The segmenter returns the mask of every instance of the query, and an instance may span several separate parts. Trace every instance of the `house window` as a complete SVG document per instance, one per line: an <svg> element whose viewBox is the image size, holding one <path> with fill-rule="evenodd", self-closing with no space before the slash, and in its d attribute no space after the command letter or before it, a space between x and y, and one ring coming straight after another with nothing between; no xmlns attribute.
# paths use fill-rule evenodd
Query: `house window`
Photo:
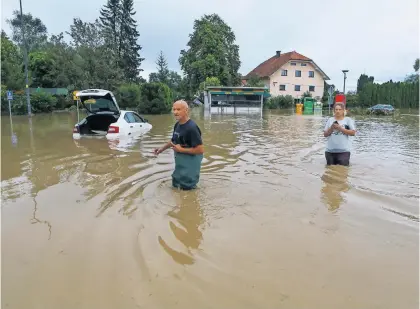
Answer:
<svg viewBox="0 0 420 309"><path fill-rule="evenodd" d="M309 86L309 90L310 92L314 92L315 90L315 86Z"/></svg>
<svg viewBox="0 0 420 309"><path fill-rule="evenodd" d="M280 85L280 89L279 87L280 91L285 91L286 89L286 85Z"/></svg>
<svg viewBox="0 0 420 309"><path fill-rule="evenodd" d="M281 72L281 76L287 76L287 70L282 70Z"/></svg>
<svg viewBox="0 0 420 309"><path fill-rule="evenodd" d="M296 70L295 73L295 77L301 77L301 71L300 70Z"/></svg>
<svg viewBox="0 0 420 309"><path fill-rule="evenodd" d="M301 66L306 66L308 64L304 63L301 63Z"/></svg>
<svg viewBox="0 0 420 309"><path fill-rule="evenodd" d="M314 71L309 71L309 76L310 78L314 78Z"/></svg>
<svg viewBox="0 0 420 309"><path fill-rule="evenodd" d="M300 85L295 85L295 91L300 91Z"/></svg>
<svg viewBox="0 0 420 309"><path fill-rule="evenodd" d="M292 61L291 66L296 66L296 64L297 63L293 62Z"/></svg>

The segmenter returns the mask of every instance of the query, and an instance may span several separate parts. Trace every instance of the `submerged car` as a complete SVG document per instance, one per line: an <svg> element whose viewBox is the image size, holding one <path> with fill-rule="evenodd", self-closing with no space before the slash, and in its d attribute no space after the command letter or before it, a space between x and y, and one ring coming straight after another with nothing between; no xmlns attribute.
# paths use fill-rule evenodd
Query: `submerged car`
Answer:
<svg viewBox="0 0 420 309"><path fill-rule="evenodd" d="M88 89L78 92L76 95L84 108L87 112L87 117L83 119L74 126L73 131L73 139L79 139L82 137L104 136L108 139L114 139L123 137L136 136L141 135L151 130L152 126L148 121L135 112L131 111L120 110L116 100L112 92L107 90L99 89Z"/></svg>
<svg viewBox="0 0 420 309"><path fill-rule="evenodd" d="M382 104L378 104L369 108L368 107L368 112L372 114L380 114L384 115L393 114L395 110L393 106L392 105Z"/></svg>

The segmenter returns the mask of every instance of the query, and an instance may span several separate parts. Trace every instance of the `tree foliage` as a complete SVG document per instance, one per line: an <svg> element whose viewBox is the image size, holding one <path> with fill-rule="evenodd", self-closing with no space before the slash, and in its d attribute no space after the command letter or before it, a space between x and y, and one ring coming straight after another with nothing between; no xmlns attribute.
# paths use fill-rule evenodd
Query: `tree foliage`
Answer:
<svg viewBox="0 0 420 309"><path fill-rule="evenodd" d="M379 104L388 104L392 105L396 108L419 108L419 84L418 73L417 78L407 79L403 82L394 82L391 80L382 84L374 83L374 77L363 74L359 77L358 82L357 93L348 95L347 100L351 97L351 104L356 107L367 107ZM418 59L416 59L413 67L416 71L416 64L418 64Z"/></svg>
<svg viewBox="0 0 420 309"><path fill-rule="evenodd" d="M246 85L246 86L253 87L264 87L265 85L264 81L257 75L253 75L247 80Z"/></svg>
<svg viewBox="0 0 420 309"><path fill-rule="evenodd" d="M354 102L355 106L366 107L372 106L378 104L390 104L397 108L419 108L419 81L411 83L407 82L395 82L391 81L382 84L374 83L368 83L361 91L357 92L357 103Z"/></svg>
<svg viewBox="0 0 420 309"><path fill-rule="evenodd" d="M1 36L1 84L6 86L9 89L19 89L23 87L25 83L23 67L23 58L21 53L18 47L7 37L6 33L2 29Z"/></svg>
<svg viewBox="0 0 420 309"><path fill-rule="evenodd" d="M239 86L241 77L238 71L240 66L239 47L235 42L236 38L231 28L216 14L206 15L194 21L193 31L190 35L186 50L182 50L178 60L183 72L182 76L176 72L170 70L166 56L161 51L156 61L156 72L150 74L148 84L140 76L142 59L140 53L142 48L138 43L140 35L137 29L133 0L107 0L97 19L89 23L76 17L66 33L70 36L70 40L65 42L63 33L49 35L45 26L40 19L30 14L23 14L25 34L28 45L29 88L66 88L70 91L91 88L99 88L113 90L122 108L139 109L144 113L165 113L170 111L173 99L182 99L191 100L206 86ZM369 106L380 103L393 105L398 108L412 107L419 108L419 59L415 59L412 72L404 82L375 83L374 77L362 74L358 82L357 93L350 93L347 102L353 106ZM11 27L10 38L3 30L1 34L1 72L2 94L5 89L17 90L13 106L13 113L26 113L26 99L24 95L25 79L23 57L23 42L20 12L14 11L12 19L7 21ZM57 108L63 108L74 102L62 102L62 98L43 93L31 95L34 112L47 112ZM289 97L276 97L269 100L267 106L275 108L288 107L293 104ZM248 80L248 86L264 86L263 81L255 76ZM328 85L326 84L323 101L328 98ZM2 100L2 110L8 109L6 100Z"/></svg>
<svg viewBox="0 0 420 309"><path fill-rule="evenodd" d="M374 82L374 77L372 76L368 77L370 76L363 74L361 74L358 80L357 85L357 92L362 91L364 87L368 84L370 84Z"/></svg>
<svg viewBox="0 0 420 309"><path fill-rule="evenodd" d="M270 109L289 108L293 107L294 99L291 95L285 95L287 96L280 95L278 96L270 97L264 105L264 107Z"/></svg>
<svg viewBox="0 0 420 309"><path fill-rule="evenodd" d="M133 82L138 81L138 76L142 69L140 68L141 62L145 59L140 56L140 52L142 48L137 42L140 35L137 29L137 25L136 21L133 17L136 13L134 10L134 4L133 0L108 0L106 5L100 10L100 23L107 53L112 55L116 59L118 66L123 72L125 79Z"/></svg>
<svg viewBox="0 0 420 309"><path fill-rule="evenodd" d="M418 57L415 61L414 65L413 66L414 69L416 73L417 72L419 71L419 64L420 66L419 62L419 58Z"/></svg>
<svg viewBox="0 0 420 309"><path fill-rule="evenodd" d="M161 114L170 112L172 105L173 100L171 91L167 85L162 83L156 82L146 83L142 84L141 91L141 99L139 104L138 109L140 113L149 114Z"/></svg>
<svg viewBox="0 0 420 309"><path fill-rule="evenodd" d="M191 93L197 91L201 83L205 81L207 77L217 77L223 86L236 86L240 84L240 75L238 72L240 66L239 47L235 42L235 36L231 28L216 14L206 15L200 19L195 20L193 30L188 43L188 50L182 50L179 60L182 69L187 78Z"/></svg>
<svg viewBox="0 0 420 309"><path fill-rule="evenodd" d="M149 74L149 82L159 82L168 84L167 83L169 82L170 74L167 61L162 51L161 51L155 63L156 63L157 67L157 72L152 72L154 73Z"/></svg>
<svg viewBox="0 0 420 309"><path fill-rule="evenodd" d="M127 108L134 109L140 104L141 98L141 86L137 84L133 83L131 84L123 84L119 87L118 88L115 94L118 99L118 104L121 109L125 109Z"/></svg>
<svg viewBox="0 0 420 309"><path fill-rule="evenodd" d="M200 84L199 89L200 93L205 90L206 87L211 86L221 86L221 82L220 81L217 77L207 77L205 81L201 83Z"/></svg>
<svg viewBox="0 0 420 309"><path fill-rule="evenodd" d="M23 18L23 25L24 35L26 40L28 51L36 50L43 47L47 40L47 28L40 19L32 16L32 14L26 14L20 15L20 11L15 10L13 13L13 19L7 19L7 23L10 25L12 32L12 40L17 43L20 47L24 47L24 42L22 32L21 22Z"/></svg>

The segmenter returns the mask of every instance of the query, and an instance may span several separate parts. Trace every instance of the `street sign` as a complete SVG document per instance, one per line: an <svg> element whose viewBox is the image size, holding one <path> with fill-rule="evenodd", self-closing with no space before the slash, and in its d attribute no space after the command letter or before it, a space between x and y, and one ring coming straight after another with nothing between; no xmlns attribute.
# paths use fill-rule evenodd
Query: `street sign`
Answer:
<svg viewBox="0 0 420 309"><path fill-rule="evenodd" d="M328 93L331 97L332 96L334 91L333 90L333 86L330 86L328 90Z"/></svg>
<svg viewBox="0 0 420 309"><path fill-rule="evenodd" d="M13 100L13 92L9 90L7 92L7 100Z"/></svg>
<svg viewBox="0 0 420 309"><path fill-rule="evenodd" d="M74 101L78 100L78 98L76 94L80 91L79 90L75 90L74 92L73 90L73 99Z"/></svg>

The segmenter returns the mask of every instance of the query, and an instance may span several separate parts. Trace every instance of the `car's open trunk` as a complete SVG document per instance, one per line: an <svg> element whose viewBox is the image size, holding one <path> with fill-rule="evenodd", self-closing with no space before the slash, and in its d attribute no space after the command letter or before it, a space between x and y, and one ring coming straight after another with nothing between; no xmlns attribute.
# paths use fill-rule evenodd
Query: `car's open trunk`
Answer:
<svg viewBox="0 0 420 309"><path fill-rule="evenodd" d="M81 135L106 135L110 125L118 120L118 115L108 114L94 114L87 117L85 122L79 126L79 131Z"/></svg>

